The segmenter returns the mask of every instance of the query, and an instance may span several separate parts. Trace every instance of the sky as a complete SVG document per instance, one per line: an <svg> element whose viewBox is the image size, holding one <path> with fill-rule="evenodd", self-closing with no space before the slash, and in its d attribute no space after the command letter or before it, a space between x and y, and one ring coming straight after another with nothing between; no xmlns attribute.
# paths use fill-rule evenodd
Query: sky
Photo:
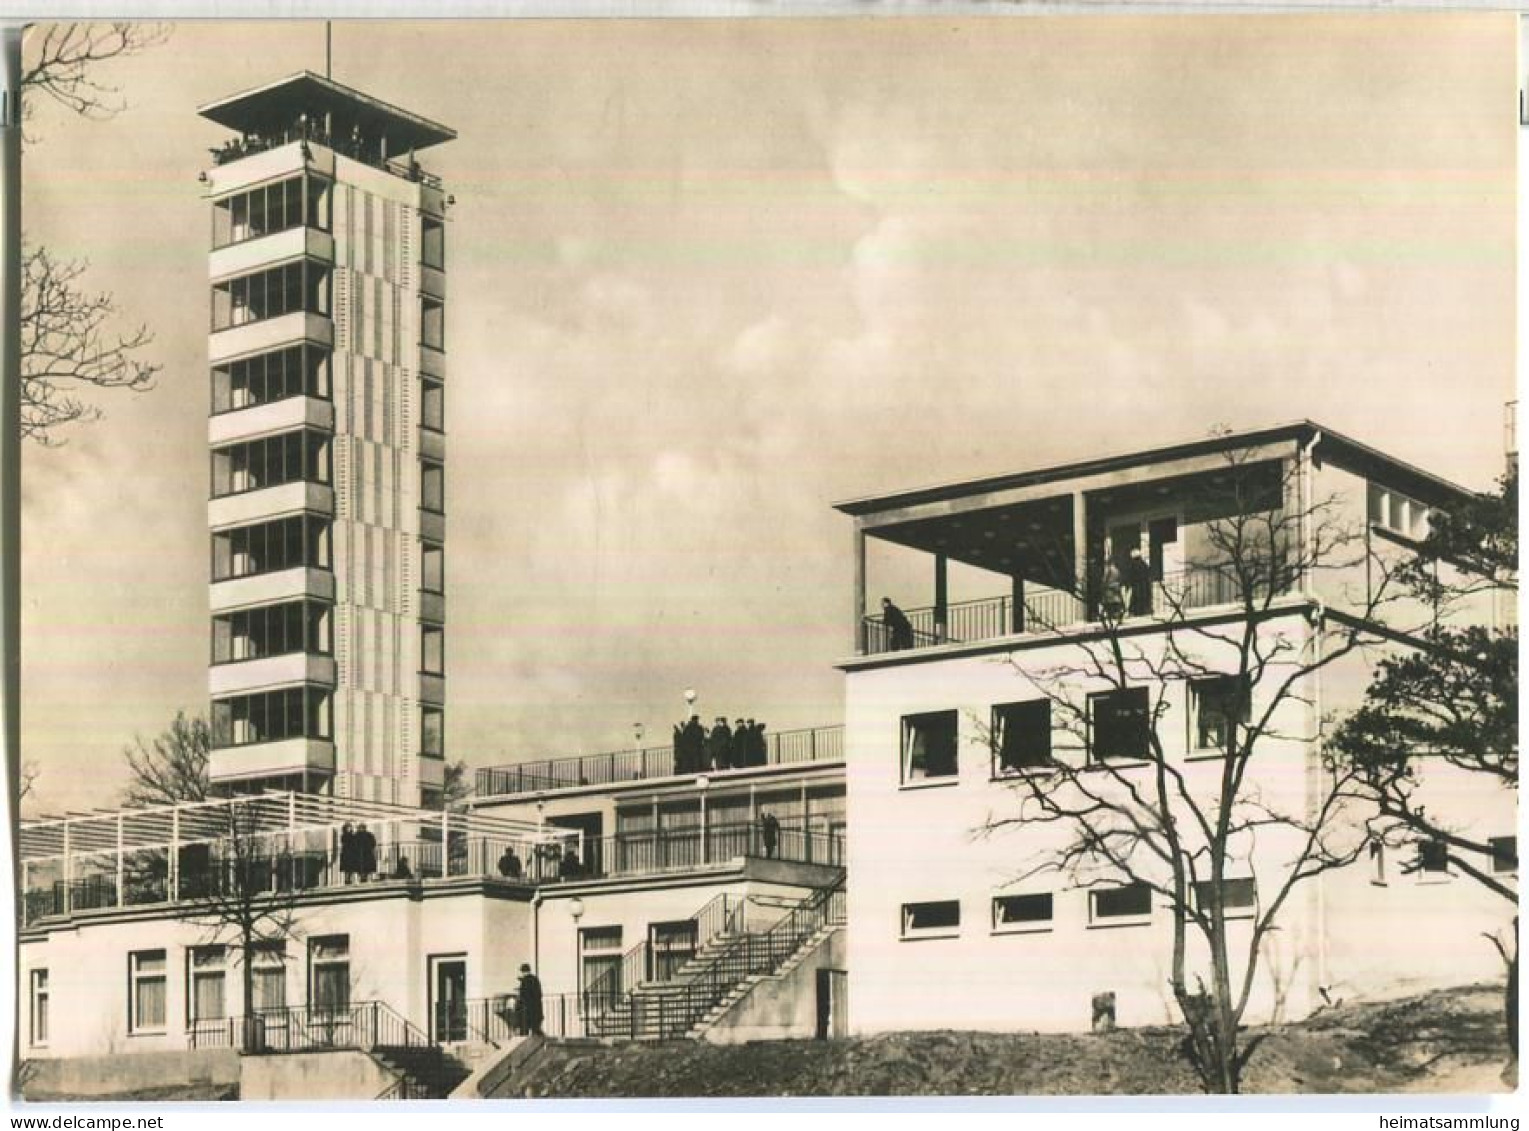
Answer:
<svg viewBox="0 0 1529 1131"><path fill-rule="evenodd" d="M1356 15L684 20L535 20L336 23L334 78L457 129L459 139L419 155L456 197L448 233L448 756L476 766L629 747L635 722L661 743L694 687L702 715L753 716L780 730L839 722L852 629L851 523L833 501L1011 471L1306 417L1470 487L1487 488L1502 466L1502 404L1514 396L1515 16L1393 13ZM176 25L166 43L100 69L126 104L110 121L87 121L39 105L25 156L24 228L58 255L89 259L89 286L114 293L125 325L148 324L163 374L152 392L99 394L103 419L24 455L22 756L40 766L39 811L112 805L123 783L121 747L207 704L207 262L211 220L196 177L225 135L194 107L303 69L324 70L323 24L206 21ZM930 581L895 558L872 555L869 586L907 606L928 604Z"/></svg>

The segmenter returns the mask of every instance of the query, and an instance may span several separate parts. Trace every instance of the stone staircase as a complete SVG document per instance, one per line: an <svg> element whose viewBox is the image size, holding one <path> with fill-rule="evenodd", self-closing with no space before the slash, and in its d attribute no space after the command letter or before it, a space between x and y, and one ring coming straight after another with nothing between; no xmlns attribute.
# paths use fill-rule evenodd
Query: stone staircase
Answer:
<svg viewBox="0 0 1529 1131"><path fill-rule="evenodd" d="M473 1071L460 1059L440 1046L428 1045L377 1046L370 1050L372 1057L397 1076L397 1081L380 1095L377 1099L446 1099Z"/></svg>

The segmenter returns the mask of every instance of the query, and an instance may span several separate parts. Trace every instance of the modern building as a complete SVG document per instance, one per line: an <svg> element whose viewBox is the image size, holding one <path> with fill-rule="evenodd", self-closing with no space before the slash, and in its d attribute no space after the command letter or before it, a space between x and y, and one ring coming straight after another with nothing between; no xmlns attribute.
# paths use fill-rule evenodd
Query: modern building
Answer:
<svg viewBox="0 0 1529 1131"><path fill-rule="evenodd" d="M456 136L448 128L306 71L204 106L200 115L234 132L203 175L211 205L210 452L212 768L214 784L240 790L291 789L405 805L430 804L442 787L445 690L445 220L450 197L415 155Z"/></svg>
<svg viewBox="0 0 1529 1131"><path fill-rule="evenodd" d="M1172 784L1213 814L1230 727L1264 726L1239 794L1263 816L1226 861L1222 893L1234 940L1279 893L1301 854L1303 830L1332 787L1321 753L1329 718L1358 706L1378 658L1436 615L1387 582L1387 567L1428 530L1428 511L1465 500L1463 489L1311 422L994 477L840 503L855 524L855 655L839 664L846 674L845 743L849 804L849 966L854 1030L945 1028L1078 1030L1090 1025L1096 997L1112 1002L1121 1025L1172 1020L1169 876L1139 840L1119 832L1125 791L1154 789L1155 737ZM1327 1000L1502 977L1500 958L1479 936L1509 927L1501 899L1451 871L1433 845L1369 845L1363 806L1348 806L1330 824L1333 851L1359 854L1355 864L1294 886L1266 945L1247 1020L1301 1016ZM1429 809L1500 850L1491 867L1516 873L1516 796L1479 776L1426 767ZM1126 866L1110 866L1108 851L1082 852L1077 820L1083 799L1115 807L1087 827L1110 832ZM916 576L920 562L929 586L922 601L877 580ZM1201 848L1199 884L1207 883L1210 854L1179 803L1186 841ZM1455 615L1490 624L1497 608L1487 594ZM901 620L874 599L890 588ZM1145 584L1130 586L1133 550ZM1365 649L1337 651L1356 636Z"/></svg>

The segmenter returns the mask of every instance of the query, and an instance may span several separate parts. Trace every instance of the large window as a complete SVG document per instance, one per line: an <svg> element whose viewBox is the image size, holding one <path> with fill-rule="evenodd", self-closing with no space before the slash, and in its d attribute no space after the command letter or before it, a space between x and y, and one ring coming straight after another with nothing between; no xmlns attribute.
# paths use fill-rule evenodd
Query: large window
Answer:
<svg viewBox="0 0 1529 1131"><path fill-rule="evenodd" d="M444 431L444 385L436 381L426 379L421 381L421 426L436 431Z"/></svg>
<svg viewBox="0 0 1529 1131"><path fill-rule="evenodd" d="M252 1011L258 1013L284 1009L287 1003L286 998L285 944L278 941L257 943L254 951L252 963Z"/></svg>
<svg viewBox="0 0 1529 1131"><path fill-rule="evenodd" d="M215 747L222 748L299 738L327 739L332 738L330 696L327 690L310 687L295 687L217 700L212 703L212 742Z"/></svg>
<svg viewBox="0 0 1529 1131"><path fill-rule="evenodd" d="M1034 701L999 705L992 709L991 731L995 773L1006 773L1047 766L1051 760L1051 734L1050 701L1043 699Z"/></svg>
<svg viewBox="0 0 1529 1131"><path fill-rule="evenodd" d="M305 652L328 655L331 651L330 617L333 609L329 604L315 601L295 601L221 615L213 617L212 663L240 661L290 653Z"/></svg>
<svg viewBox="0 0 1529 1131"><path fill-rule="evenodd" d="M445 509L444 496L444 469L441 464L426 460L421 460L421 506L426 510L443 513Z"/></svg>
<svg viewBox="0 0 1529 1131"><path fill-rule="evenodd" d="M677 971L694 957L697 947L697 924L694 919L650 924L649 947L652 965L652 981L670 981Z"/></svg>
<svg viewBox="0 0 1529 1131"><path fill-rule="evenodd" d="M424 265L438 269L445 270L445 226L443 220L425 214L422 218L422 232L421 261Z"/></svg>
<svg viewBox="0 0 1529 1131"><path fill-rule="evenodd" d="M297 396L329 399L331 395L330 376L330 351L307 343L220 364L212 369L212 412L216 414L274 402Z"/></svg>
<svg viewBox="0 0 1529 1131"><path fill-rule="evenodd" d="M1422 840L1417 842L1417 854L1414 870L1423 880L1440 880L1449 878L1448 844L1443 840Z"/></svg>
<svg viewBox="0 0 1529 1131"><path fill-rule="evenodd" d="M166 998L167 976L166 950L159 949L129 953L129 1018L128 1028L130 1033L163 1032L166 1025Z"/></svg>
<svg viewBox="0 0 1529 1131"><path fill-rule="evenodd" d="M187 998L188 1020L192 1022L220 1020L226 1017L226 989L227 949L220 945L192 947L189 953L188 978L189 982Z"/></svg>
<svg viewBox="0 0 1529 1131"><path fill-rule="evenodd" d="M1054 915L1054 902L1052 892L994 897L992 904L994 931L1027 931L1048 930L1052 927Z"/></svg>
<svg viewBox="0 0 1529 1131"><path fill-rule="evenodd" d="M212 536L212 579L219 581L306 566L324 569L331 569L330 526L329 520L309 515L298 515L283 519L216 532Z"/></svg>
<svg viewBox="0 0 1529 1131"><path fill-rule="evenodd" d="M440 707L421 706L421 756L436 758L444 758L444 712Z"/></svg>
<svg viewBox="0 0 1529 1131"><path fill-rule="evenodd" d="M440 675L444 674L444 627L424 623L421 627L422 650L421 655L421 670L429 674Z"/></svg>
<svg viewBox="0 0 1529 1131"><path fill-rule="evenodd" d="M903 781L907 782L956 776L957 772L958 728L958 712L951 710L903 717L902 722L902 755Z"/></svg>
<svg viewBox="0 0 1529 1131"><path fill-rule="evenodd" d="M1395 490L1371 483L1368 489L1367 506L1369 523L1414 541L1420 541L1426 538L1429 532L1429 509L1415 500Z"/></svg>
<svg viewBox="0 0 1529 1131"><path fill-rule="evenodd" d="M592 1004L599 1006L613 1001L623 992L622 977L622 928L618 926L580 928L579 941L581 959L580 990L596 999Z"/></svg>
<svg viewBox="0 0 1529 1131"><path fill-rule="evenodd" d="M49 1020L49 971L45 969L33 969L30 975L30 1020L29 1043L34 1046L45 1046L48 1042Z"/></svg>
<svg viewBox="0 0 1529 1131"><path fill-rule="evenodd" d="M311 939L309 951L310 971L310 1000L313 1011L337 1013L347 1011L350 1005L350 963L348 935L333 935Z"/></svg>
<svg viewBox="0 0 1529 1131"><path fill-rule="evenodd" d="M212 496L218 497L297 482L329 484L332 478L329 434L314 430L302 429L217 448L212 451Z"/></svg>
<svg viewBox="0 0 1529 1131"><path fill-rule="evenodd" d="M1149 757L1149 697L1147 688L1130 688L1088 696L1091 728L1091 755L1096 762L1145 760Z"/></svg>
<svg viewBox="0 0 1529 1131"><path fill-rule="evenodd" d="M1255 912L1257 904L1256 880L1251 877L1223 878L1221 885L1221 899L1224 915L1229 918L1249 917ZM1193 886L1192 892L1196 907L1209 915L1211 895L1214 889L1212 881L1197 881Z"/></svg>
<svg viewBox="0 0 1529 1131"><path fill-rule="evenodd" d="M421 344L433 349L444 351L445 347L444 335L445 325L444 302L430 296L421 296Z"/></svg>
<svg viewBox="0 0 1529 1131"><path fill-rule="evenodd" d="M217 331L301 311L328 316L330 312L330 278L328 266L304 259L213 284L212 292L212 330Z"/></svg>
<svg viewBox="0 0 1529 1131"><path fill-rule="evenodd" d="M330 181L309 174L267 183L215 201L213 208L213 247L217 248L272 233L303 226L330 230Z"/></svg>
<svg viewBox="0 0 1529 1131"><path fill-rule="evenodd" d="M958 900L947 900L902 904L901 936L905 938L954 935L960 931L960 904Z"/></svg>
<svg viewBox="0 0 1529 1131"><path fill-rule="evenodd" d="M1195 750L1227 752L1236 726L1248 724L1250 716L1248 680L1240 676L1220 676L1190 681L1192 736Z"/></svg>
<svg viewBox="0 0 1529 1131"><path fill-rule="evenodd" d="M1092 889L1089 894L1091 923L1098 925L1121 925L1129 923L1144 922L1150 919L1152 904L1152 890L1146 883L1135 883L1124 886Z"/></svg>
<svg viewBox="0 0 1529 1131"><path fill-rule="evenodd" d="M429 592L444 593L444 550L441 545L430 543L422 543L422 551L421 588Z"/></svg>

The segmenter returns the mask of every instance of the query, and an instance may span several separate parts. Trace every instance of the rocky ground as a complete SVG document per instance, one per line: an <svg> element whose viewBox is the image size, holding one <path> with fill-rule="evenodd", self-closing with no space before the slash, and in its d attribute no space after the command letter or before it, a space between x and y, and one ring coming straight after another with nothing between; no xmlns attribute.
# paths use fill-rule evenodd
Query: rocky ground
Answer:
<svg viewBox="0 0 1529 1131"><path fill-rule="evenodd" d="M548 1097L704 1097L708 1096L1186 1094L1201 1090L1179 1051L1180 1033L1170 1029L1135 1029L1100 1035L994 1034L950 1031L908 1032L830 1042L788 1041L726 1046L685 1043L607 1047L591 1045L552 1045L501 1095ZM1258 1042L1244 1076L1245 1093L1508 1092L1501 1075L1509 1055L1502 1021L1502 987L1481 984L1385 1003L1345 1004L1302 1022L1247 1034Z"/></svg>

